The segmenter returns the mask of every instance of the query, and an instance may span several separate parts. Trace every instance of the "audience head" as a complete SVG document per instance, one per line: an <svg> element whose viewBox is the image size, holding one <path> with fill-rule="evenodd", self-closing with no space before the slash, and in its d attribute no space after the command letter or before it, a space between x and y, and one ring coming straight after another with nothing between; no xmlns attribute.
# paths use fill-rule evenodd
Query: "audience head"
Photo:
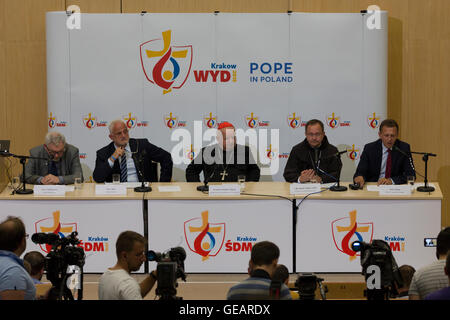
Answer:
<svg viewBox="0 0 450 320"><path fill-rule="evenodd" d="M30 275L34 278L40 281L42 277L44 272L45 262L45 256L41 253L37 251L31 251L27 253L24 256L23 260L29 263L31 268L31 270Z"/></svg>
<svg viewBox="0 0 450 320"><path fill-rule="evenodd" d="M289 273L288 269L285 265L281 264L278 264L272 276L272 280L276 281L280 281L280 282L285 284L288 285L289 277Z"/></svg>
<svg viewBox="0 0 450 320"><path fill-rule="evenodd" d="M437 237L437 240L436 255L438 259L445 259L449 250L450 250L450 227L446 227L445 229L441 230Z"/></svg>
<svg viewBox="0 0 450 320"><path fill-rule="evenodd" d="M6 220L0 223L0 250L3 250L13 252L18 256L19 256L25 251L26 247L26 239L28 236L26 233L24 224L20 218L16 217L9 216Z"/></svg>
<svg viewBox="0 0 450 320"><path fill-rule="evenodd" d="M271 277L275 270L278 263L278 259L280 254L280 251L277 245L271 242L267 241L263 241L255 244L252 248L251 253L250 266L251 270L259 269L263 269L268 272Z"/></svg>
<svg viewBox="0 0 450 320"><path fill-rule="evenodd" d="M403 281L403 287L401 287L407 289L409 288L414 274L416 270L415 269L415 268L409 265L403 265L399 267L399 271Z"/></svg>

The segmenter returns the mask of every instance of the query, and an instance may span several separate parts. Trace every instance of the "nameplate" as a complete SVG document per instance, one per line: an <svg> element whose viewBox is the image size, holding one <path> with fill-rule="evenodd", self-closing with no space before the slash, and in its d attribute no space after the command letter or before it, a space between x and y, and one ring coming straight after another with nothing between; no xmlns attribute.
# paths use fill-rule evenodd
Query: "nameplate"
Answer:
<svg viewBox="0 0 450 320"><path fill-rule="evenodd" d="M65 196L66 190L66 186L64 185L35 185L33 189L34 189L34 195L37 196Z"/></svg>
<svg viewBox="0 0 450 320"><path fill-rule="evenodd" d="M97 196L98 195L127 195L127 190L126 185L116 184L110 184L106 185L96 185L95 191Z"/></svg>
<svg viewBox="0 0 450 320"><path fill-rule="evenodd" d="M290 194L293 195L304 195L312 193L320 192L321 190L321 184L317 183L307 183L303 184L297 183L291 183L290 186Z"/></svg>
<svg viewBox="0 0 450 320"><path fill-rule="evenodd" d="M180 186L174 185L176 186L158 186L158 191L161 192L181 192L181 190Z"/></svg>
<svg viewBox="0 0 450 320"><path fill-rule="evenodd" d="M240 185L238 184L224 184L222 185L209 185L209 196L236 196L240 195Z"/></svg>
<svg viewBox="0 0 450 320"><path fill-rule="evenodd" d="M379 196L392 195L407 196L411 195L411 186L409 185L380 185L379 188Z"/></svg>

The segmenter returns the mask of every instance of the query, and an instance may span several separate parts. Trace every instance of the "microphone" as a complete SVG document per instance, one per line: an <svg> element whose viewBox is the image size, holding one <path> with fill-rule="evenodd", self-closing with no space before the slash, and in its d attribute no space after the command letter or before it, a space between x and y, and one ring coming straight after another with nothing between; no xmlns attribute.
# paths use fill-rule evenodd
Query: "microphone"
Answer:
<svg viewBox="0 0 450 320"><path fill-rule="evenodd" d="M345 151L339 151L330 155L320 159L321 160L330 159L328 158L338 157L343 154L347 152L347 150L343 150Z"/></svg>
<svg viewBox="0 0 450 320"><path fill-rule="evenodd" d="M37 244L52 244L59 240L60 238L58 234L50 233L34 233L31 238L32 242L33 242Z"/></svg>
<svg viewBox="0 0 450 320"><path fill-rule="evenodd" d="M410 166L414 172L414 176L415 175L416 171L414 166L412 160L411 156L407 154L408 153L404 151L399 148L398 146L394 145L393 145L392 149L399 152L403 155L408 158Z"/></svg>
<svg viewBox="0 0 450 320"><path fill-rule="evenodd" d="M135 164L136 168L137 171L141 178L141 186L133 188L135 192L148 192L152 191L151 187L149 186L145 186L145 177L142 171L142 164L144 160L146 154L146 150L145 149L140 153L138 153L139 149L139 140L136 140L137 144L137 147L135 152L131 154L131 156Z"/></svg>
<svg viewBox="0 0 450 320"><path fill-rule="evenodd" d="M207 179L206 176L204 180L204 184L203 186L199 186L198 185L197 190L203 192L209 191L209 188L208 183L210 179L211 179L215 172L217 167L217 165L215 162L214 167L214 168L212 172Z"/></svg>
<svg viewBox="0 0 450 320"><path fill-rule="evenodd" d="M340 192L347 191L348 189L347 187L343 186L340 185L340 177L337 178L333 177L317 167L321 172L335 179L337 183L337 185L332 185L334 186L330 187L330 191ZM338 152L323 158L324 159L329 159L335 157L340 157L340 155L347 152L346 150L342 151L338 151Z"/></svg>

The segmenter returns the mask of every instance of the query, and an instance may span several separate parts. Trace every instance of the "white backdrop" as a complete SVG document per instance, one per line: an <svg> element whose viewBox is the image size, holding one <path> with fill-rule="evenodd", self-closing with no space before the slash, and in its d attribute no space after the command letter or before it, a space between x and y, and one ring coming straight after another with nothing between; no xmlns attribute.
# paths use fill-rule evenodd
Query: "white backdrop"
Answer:
<svg viewBox="0 0 450 320"><path fill-rule="evenodd" d="M435 260L436 247L424 247L424 238L433 238L440 232L441 218L441 200L314 200L310 199L301 204L298 213L296 255L296 272L361 272L360 255L354 256L354 252L346 250L356 240L363 241L369 243L374 239L385 240L390 246L398 266L405 264L413 266L416 270L429 264Z"/></svg>
<svg viewBox="0 0 450 320"><path fill-rule="evenodd" d="M185 263L186 272L201 272L212 273L217 272L246 273L250 256L251 249L254 244L261 241L270 241L276 243L280 249L279 263L284 264L292 272L293 259L292 244L292 206L290 202L285 200L177 200L170 201L163 200L152 200L148 202L149 210L149 249L162 252L176 246L181 246L186 250L187 256ZM152 263L149 269L156 268L156 263Z"/></svg>
<svg viewBox="0 0 450 320"><path fill-rule="evenodd" d="M202 121L203 131L223 121L231 121L236 127L245 130L253 128L259 133L264 129L279 129L279 143L270 137L258 145L260 163L279 162L279 170L272 175L262 176L261 180L283 181L282 173L291 148L304 139L304 125L311 117L324 121L327 135L331 143L348 152L343 158L344 165L342 179L350 181L364 144L377 138L377 127L386 114L387 92L387 12L382 12L381 29L369 30L366 25L366 17L358 13L330 14L306 13L278 14L221 13L217 14L81 14L81 29L67 30L65 12L47 12L47 54L48 122L49 130L58 130L64 133L70 143L79 147L85 177L90 179L95 163L95 151L109 143L107 124L114 119L121 118L127 122L133 137L145 137L170 152L179 141L171 141L171 134L177 129L188 129L193 141L184 145L182 155L187 162L211 141L194 140L194 120ZM185 181L185 163L175 164L173 179L177 181Z"/></svg>
<svg viewBox="0 0 450 320"><path fill-rule="evenodd" d="M97 200L93 201L85 200L70 201L64 200L2 200L0 204L2 209L0 213L0 221L5 220L8 215L20 217L25 224L26 232L30 235L25 253L32 251L40 251L45 257L50 249L43 245L34 244L31 240L31 236L36 232L53 233L59 233L61 237L67 237L74 231L78 231L78 239L82 241L80 245L84 250L86 255L84 272L97 273L103 273L106 269L115 265L117 261L116 252L116 241L121 231L131 230L142 234L143 227L142 206L142 200ZM126 215L123 214L126 207ZM142 265L140 272L144 270Z"/></svg>

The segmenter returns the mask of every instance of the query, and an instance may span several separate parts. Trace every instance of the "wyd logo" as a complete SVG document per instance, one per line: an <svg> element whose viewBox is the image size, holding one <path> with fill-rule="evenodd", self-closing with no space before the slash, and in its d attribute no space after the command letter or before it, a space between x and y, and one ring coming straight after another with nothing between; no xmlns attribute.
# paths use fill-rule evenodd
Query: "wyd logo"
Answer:
<svg viewBox="0 0 450 320"><path fill-rule="evenodd" d="M259 121L259 117L255 115L254 114L252 111L250 115L245 115L245 122L246 126L250 128L250 129L254 129L258 127L268 127L269 125L269 121Z"/></svg>
<svg viewBox="0 0 450 320"><path fill-rule="evenodd" d="M145 75L148 81L158 86L163 89L163 94L169 93L174 89L178 89L182 87L188 78L192 64L192 46L172 46L171 30L162 32L162 38L154 39L141 44L140 47L140 54L141 64Z"/></svg>
<svg viewBox="0 0 450 320"><path fill-rule="evenodd" d="M373 113L368 115L367 120L367 124L368 124L370 128L375 129L379 127L380 123L380 116L377 116L375 112Z"/></svg>
<svg viewBox="0 0 450 320"><path fill-rule="evenodd" d="M287 121L290 128L295 129L301 126L302 126L301 120L300 116L297 116L296 113L292 113L294 114L289 114L287 118Z"/></svg>
<svg viewBox="0 0 450 320"><path fill-rule="evenodd" d="M48 124L49 128L55 128L56 126L56 116L55 118L51 112L50 115L48 119Z"/></svg>
<svg viewBox="0 0 450 320"><path fill-rule="evenodd" d="M216 256L222 248L225 237L225 223L209 223L208 211L203 211L200 218L194 218L184 222L184 232L186 241L188 246L191 251L201 256L203 261L207 260L210 257Z"/></svg>
<svg viewBox="0 0 450 320"><path fill-rule="evenodd" d="M354 210L349 213L349 217L346 217L335 220L332 223L332 234L335 246L341 252L349 256L350 261L352 261L357 257L357 253L351 249L351 245L354 241L358 241L371 242L373 235L373 222L365 223L357 222L357 212L358 211Z"/></svg>
<svg viewBox="0 0 450 320"><path fill-rule="evenodd" d="M91 115L93 114L89 113L88 116L84 116L83 118L83 122L86 128L91 129L95 127L97 122L97 118Z"/></svg>
<svg viewBox="0 0 450 320"><path fill-rule="evenodd" d="M347 154L349 158L353 161L357 160L359 158L360 154L360 149L355 147L355 145L353 144L351 149L347 149Z"/></svg>
<svg viewBox="0 0 450 320"><path fill-rule="evenodd" d="M215 128L218 126L218 121L216 116L213 116L212 112L210 112L208 116L204 116L203 119L204 124L210 129Z"/></svg>
<svg viewBox="0 0 450 320"><path fill-rule="evenodd" d="M35 223L35 232L52 233L59 235L62 238L71 233L77 230L77 223L60 223L60 211L53 211L53 217L40 220ZM43 251L47 253L51 251L52 246L47 244L43 245L41 244L40 246Z"/></svg>

